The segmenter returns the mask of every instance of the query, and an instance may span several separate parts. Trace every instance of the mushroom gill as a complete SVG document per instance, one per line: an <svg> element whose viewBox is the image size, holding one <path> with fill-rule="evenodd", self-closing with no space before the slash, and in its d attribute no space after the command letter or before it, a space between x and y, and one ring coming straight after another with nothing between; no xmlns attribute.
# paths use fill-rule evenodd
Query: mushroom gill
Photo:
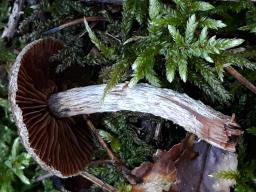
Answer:
<svg viewBox="0 0 256 192"><path fill-rule="evenodd" d="M22 141L26 148L43 168L59 176L64 177L79 174L86 166L90 162L92 155L92 135L90 131L79 117L65 118L60 118L53 115L48 106L48 100L51 94L61 91L61 83L52 72L54 65L49 62L49 58L63 48L63 43L59 41L51 39L41 39L30 44L24 48L17 58L16 62L13 67L10 84L10 94L14 116ZM22 119L23 124L18 120ZM20 115L18 108L22 112Z"/></svg>

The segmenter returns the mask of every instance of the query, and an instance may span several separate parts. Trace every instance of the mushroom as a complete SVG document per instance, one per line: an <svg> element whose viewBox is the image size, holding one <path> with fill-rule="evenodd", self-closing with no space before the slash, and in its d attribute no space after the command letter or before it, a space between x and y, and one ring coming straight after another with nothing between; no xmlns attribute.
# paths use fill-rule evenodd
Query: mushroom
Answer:
<svg viewBox="0 0 256 192"><path fill-rule="evenodd" d="M26 149L39 164L46 170L61 177L65 177L79 174L91 160L93 147L91 136L91 132L80 119L76 117L64 118L60 118L52 114L48 106L48 98L54 93L61 91L61 83L51 71L53 67L49 61L49 57L64 47L61 41L50 39L42 39L33 42L25 47L18 56L15 63L12 68L12 72L10 80L9 94L12 110L16 124L18 128L21 139Z"/></svg>
<svg viewBox="0 0 256 192"><path fill-rule="evenodd" d="M23 143L27 150L43 168L61 177L79 174L89 162L92 156L92 148L91 133L89 129L84 126L80 126L77 115L107 112L113 112L126 110L152 114L170 120L183 127L189 132L196 134L199 138L204 140L213 145L222 149L234 152L236 144L236 139L242 132L232 118L214 110L210 107L205 105L201 102L195 100L184 94L181 94L169 89L156 88L147 84L139 84L132 88L127 88L126 83L118 84L102 101L105 84L74 88L66 91L62 91L59 86L60 82L56 79L55 75L50 72L51 65L48 58L64 46L60 41L52 39L40 39L26 46L18 56L12 70L9 91L13 115Z"/></svg>

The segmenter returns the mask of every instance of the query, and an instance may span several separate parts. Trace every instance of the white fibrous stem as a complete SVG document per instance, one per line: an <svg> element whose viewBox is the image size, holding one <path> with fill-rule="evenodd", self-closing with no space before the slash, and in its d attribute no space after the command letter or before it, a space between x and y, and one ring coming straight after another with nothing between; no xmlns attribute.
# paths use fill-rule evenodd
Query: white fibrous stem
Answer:
<svg viewBox="0 0 256 192"><path fill-rule="evenodd" d="M237 129L238 125L234 122L231 121L231 117L224 115L208 106L204 105L201 101L194 100L185 94L181 94L169 89L158 88L145 84L139 84L132 88L127 88L125 84L119 84L109 92L103 100L104 87L107 85L104 84L100 85L95 85L77 88L72 89L52 95L49 100L49 107L54 114L59 117L67 117L84 114L88 114L108 112L129 111L147 113L167 119L183 127L187 131L192 133L211 144L228 151L235 151L235 137L239 136L243 132Z"/></svg>

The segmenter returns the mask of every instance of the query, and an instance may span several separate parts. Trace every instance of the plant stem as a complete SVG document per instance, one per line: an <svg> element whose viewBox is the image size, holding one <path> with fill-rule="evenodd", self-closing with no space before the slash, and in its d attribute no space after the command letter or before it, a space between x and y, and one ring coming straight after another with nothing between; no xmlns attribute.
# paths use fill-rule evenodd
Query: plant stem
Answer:
<svg viewBox="0 0 256 192"><path fill-rule="evenodd" d="M225 68L228 73L234 77L243 85L255 94L256 94L256 87L248 80L243 76L235 69L232 67L230 66Z"/></svg>
<svg viewBox="0 0 256 192"><path fill-rule="evenodd" d="M104 182L93 175L87 172L84 172L80 174L81 176L97 185L102 188L102 189L107 191L110 192L115 192L118 190L116 189L112 186Z"/></svg>
<svg viewBox="0 0 256 192"><path fill-rule="evenodd" d="M66 23L59 26L51 29L43 33L43 35L47 35L59 32L60 31L65 28L76 25L76 24L83 23L85 18L88 21L106 21L106 18L98 16L92 16L90 17L84 17L80 18L67 22Z"/></svg>
<svg viewBox="0 0 256 192"><path fill-rule="evenodd" d="M99 132L97 128L94 125L89 119L86 115L83 115L84 119L85 119L88 126L96 136L98 140L102 146L107 152L107 153L114 165L116 165L122 172L125 177L131 184L135 184L137 182L137 178L131 174L131 172L124 164L114 153L108 146L106 143L99 134Z"/></svg>

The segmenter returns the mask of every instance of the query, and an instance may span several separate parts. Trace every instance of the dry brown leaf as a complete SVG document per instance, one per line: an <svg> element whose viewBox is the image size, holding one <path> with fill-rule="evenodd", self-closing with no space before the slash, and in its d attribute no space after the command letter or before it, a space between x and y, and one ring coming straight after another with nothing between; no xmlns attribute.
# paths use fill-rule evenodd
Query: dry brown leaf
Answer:
<svg viewBox="0 0 256 192"><path fill-rule="evenodd" d="M137 184L132 186L132 192L156 192L169 191L171 187L174 183L176 181L177 173L175 166L175 163L173 159L175 156L176 151L172 150L166 151L168 152L163 152L155 163L144 163L140 166L136 168L131 173L141 180L141 182Z"/></svg>
<svg viewBox="0 0 256 192"><path fill-rule="evenodd" d="M155 163L144 163L132 171L132 174L136 176L141 181L132 187L132 192L164 192L162 191L176 192L229 192L231 186L236 183L233 181L229 181L209 176L219 171L236 170L237 166L237 155L234 153L225 151L221 149L212 146L203 141L194 143L195 136L189 133L182 142L174 146L168 151L161 152Z"/></svg>

